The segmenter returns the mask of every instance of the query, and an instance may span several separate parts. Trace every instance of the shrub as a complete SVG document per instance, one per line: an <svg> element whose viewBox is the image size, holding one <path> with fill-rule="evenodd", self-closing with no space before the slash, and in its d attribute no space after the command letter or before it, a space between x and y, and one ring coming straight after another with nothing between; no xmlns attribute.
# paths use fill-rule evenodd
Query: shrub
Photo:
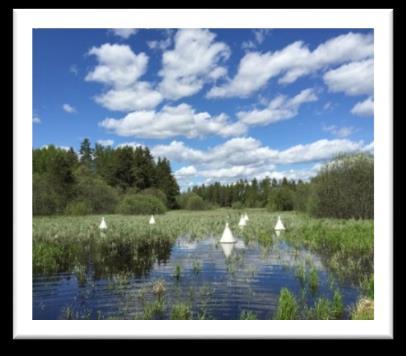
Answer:
<svg viewBox="0 0 406 356"><path fill-rule="evenodd" d="M89 202L81 200L79 200L75 201L69 202L64 212L68 215L87 215L92 213L92 208Z"/></svg>
<svg viewBox="0 0 406 356"><path fill-rule="evenodd" d="M268 197L267 210L272 212L275 211L286 211L293 210L293 193L289 187L280 187L274 188L271 192Z"/></svg>
<svg viewBox="0 0 406 356"><path fill-rule="evenodd" d="M166 194L161 190L156 188L148 188L139 192L139 194L151 196L155 197L162 201L163 204L167 207L168 207L168 203Z"/></svg>
<svg viewBox="0 0 406 356"><path fill-rule="evenodd" d="M374 197L374 163L373 158L370 154L362 153L348 155L341 155L337 157L331 162L325 165L317 176L312 181L313 192L310 212L315 216L319 217L348 218L364 218L373 219Z"/></svg>
<svg viewBox="0 0 406 356"><path fill-rule="evenodd" d="M60 195L53 189L53 185L49 181L46 174L41 174L33 173L33 215L48 215L53 214L59 212L63 209L63 203Z"/></svg>
<svg viewBox="0 0 406 356"><path fill-rule="evenodd" d="M84 201L88 202L92 213L100 214L101 213L112 213L114 212L119 199L118 193L115 188L111 187L100 178L96 176L88 175L77 176L77 182L76 192L77 200Z"/></svg>
<svg viewBox="0 0 406 356"><path fill-rule="evenodd" d="M157 214L161 214L165 213L166 209L165 205L163 204L161 200L153 196L139 194L133 195L125 195L118 205L117 208L117 212L121 214L139 214L144 215Z"/></svg>
<svg viewBox="0 0 406 356"><path fill-rule="evenodd" d="M242 202L237 201L237 202L232 203L232 208L235 209L242 209L244 208L244 204L243 206Z"/></svg>
<svg viewBox="0 0 406 356"><path fill-rule="evenodd" d="M206 204L202 198L200 196L196 195L195 196L191 196L188 200L186 205L186 209L191 210L204 210L207 208Z"/></svg>

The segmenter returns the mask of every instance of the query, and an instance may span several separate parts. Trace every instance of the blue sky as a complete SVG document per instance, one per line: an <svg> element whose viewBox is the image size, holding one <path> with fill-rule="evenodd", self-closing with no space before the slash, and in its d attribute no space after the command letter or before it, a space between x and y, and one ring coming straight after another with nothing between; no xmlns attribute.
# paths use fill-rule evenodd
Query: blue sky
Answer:
<svg viewBox="0 0 406 356"><path fill-rule="evenodd" d="M33 35L33 145L38 148L48 144L78 149L83 138L115 147L123 144L148 146L155 156L161 155L170 159L177 178L183 188L199 183L209 183L214 181L231 182L241 178L283 177L307 179L315 174L322 163L339 152L373 151L373 31L356 29L137 29L37 29Z"/></svg>

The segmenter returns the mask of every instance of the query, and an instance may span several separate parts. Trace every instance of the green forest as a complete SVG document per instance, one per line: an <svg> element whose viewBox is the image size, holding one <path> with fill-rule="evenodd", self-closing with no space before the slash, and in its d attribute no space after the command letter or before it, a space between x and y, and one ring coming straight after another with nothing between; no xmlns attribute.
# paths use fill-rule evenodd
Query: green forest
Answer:
<svg viewBox="0 0 406 356"><path fill-rule="evenodd" d="M170 209L205 210L226 207L238 209L251 208L265 208L269 211L286 211L293 210L306 212L315 217L356 218L373 219L373 185L374 169L373 156L366 153L338 155L324 165L316 176L309 181L267 178L260 180L241 180L232 184L222 184L218 182L208 185L195 186L182 194L172 171L170 163L164 156L154 159L148 147L134 147L127 146L114 148L95 144L93 148L89 139L83 139L78 155L73 148L66 150L51 145L38 149L33 149L33 215L81 215L106 213L131 214L160 214Z"/></svg>

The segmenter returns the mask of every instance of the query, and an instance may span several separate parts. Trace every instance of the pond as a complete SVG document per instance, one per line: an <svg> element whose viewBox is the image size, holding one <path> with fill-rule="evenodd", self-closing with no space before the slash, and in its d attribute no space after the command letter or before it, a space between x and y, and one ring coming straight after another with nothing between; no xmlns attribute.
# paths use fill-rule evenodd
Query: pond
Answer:
<svg viewBox="0 0 406 356"><path fill-rule="evenodd" d="M171 319L174 307L187 312L189 317L195 319L236 320L248 313L258 319L274 319L281 288L288 288L302 305L313 305L315 300L320 297L331 299L335 291L340 291L345 309L344 318L348 318L350 307L355 304L359 296L359 290L349 282L337 279L325 267L321 258L304 249L291 246L284 240L282 236L275 236L269 244L239 239L233 244L221 244L215 236L194 240L189 236L181 236L176 241L161 239L152 243L146 241L135 246L119 245L100 246L92 243L82 248L80 255L68 254L70 258L58 272L46 273L34 271L33 284L33 319L147 319ZM313 288L307 282L312 271L317 283Z"/></svg>

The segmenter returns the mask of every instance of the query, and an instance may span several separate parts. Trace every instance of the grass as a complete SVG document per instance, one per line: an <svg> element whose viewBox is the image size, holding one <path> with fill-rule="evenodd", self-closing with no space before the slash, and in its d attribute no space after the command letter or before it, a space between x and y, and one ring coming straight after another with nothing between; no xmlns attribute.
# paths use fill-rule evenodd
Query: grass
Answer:
<svg viewBox="0 0 406 356"><path fill-rule="evenodd" d="M192 313L191 309L189 305L182 303L177 304L173 305L171 312L171 319L174 320L188 320L192 318Z"/></svg>
<svg viewBox="0 0 406 356"><path fill-rule="evenodd" d="M257 320L257 317L255 313L251 311L245 310L243 310L240 315L240 320Z"/></svg>
<svg viewBox="0 0 406 356"><path fill-rule="evenodd" d="M286 288L282 288L280 294L276 313L275 320L294 320L298 319L298 305L296 299L292 293Z"/></svg>
<svg viewBox="0 0 406 356"><path fill-rule="evenodd" d="M361 298L351 313L351 319L354 320L373 320L374 318L374 301L370 299L366 298Z"/></svg>

